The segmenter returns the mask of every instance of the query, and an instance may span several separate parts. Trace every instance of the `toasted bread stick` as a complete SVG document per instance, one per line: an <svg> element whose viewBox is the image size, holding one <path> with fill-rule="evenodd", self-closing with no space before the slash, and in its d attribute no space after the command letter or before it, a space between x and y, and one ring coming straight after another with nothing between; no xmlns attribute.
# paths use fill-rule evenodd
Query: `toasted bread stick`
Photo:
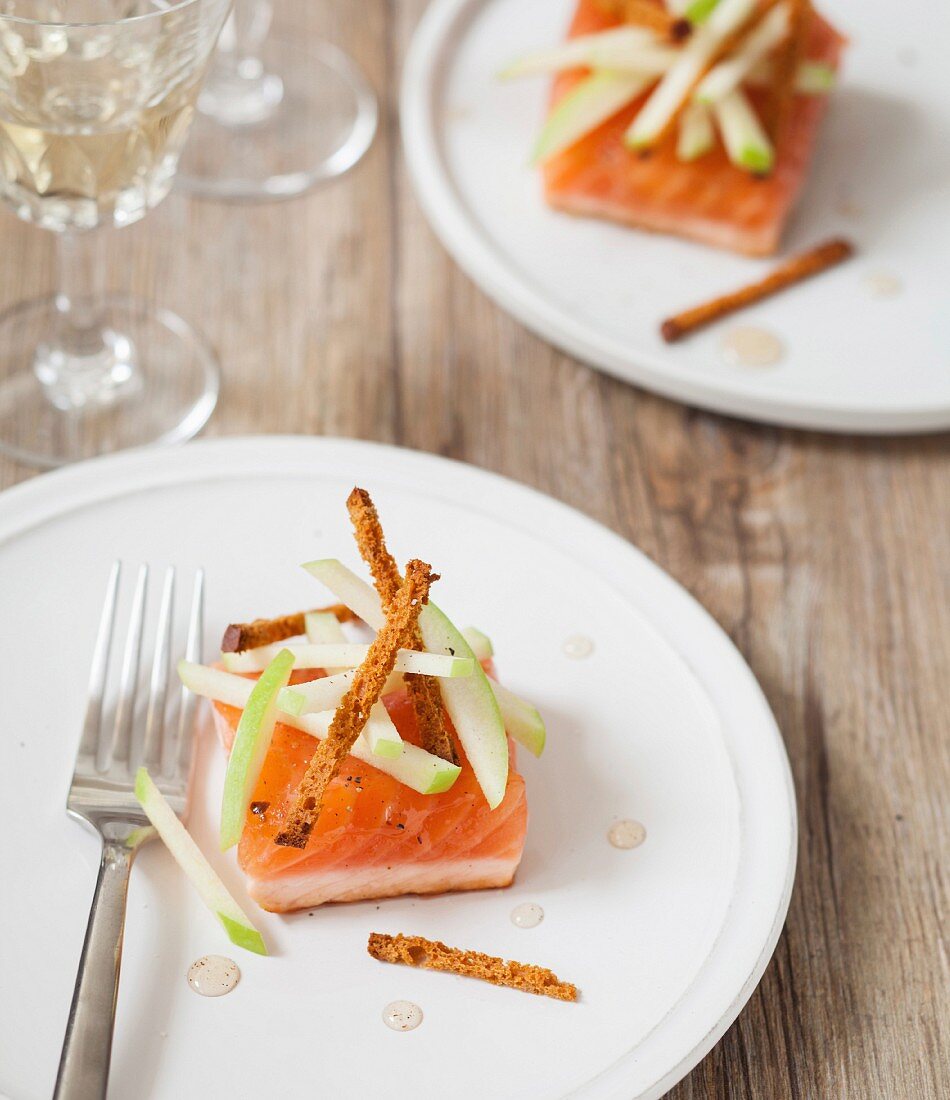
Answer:
<svg viewBox="0 0 950 1100"><path fill-rule="evenodd" d="M397 565L387 548L381 523L375 506L369 493L365 489L354 488L346 502L359 551L370 570L384 608L389 606L401 582ZM405 678L420 733L422 748L453 764L458 763L453 743L445 727L441 692L434 678L408 674ZM423 651L422 638L417 627L406 648Z"/></svg>
<svg viewBox="0 0 950 1100"><path fill-rule="evenodd" d="M764 118L765 127L773 142L777 142L782 131L794 98L796 75L804 52L806 36L812 15L809 0L788 0L790 7L789 34L776 52Z"/></svg>
<svg viewBox="0 0 950 1100"><path fill-rule="evenodd" d="M577 1001L578 991L574 985L560 980L553 972L543 967L511 961L478 952L449 947L443 943L418 936L392 935L371 932L367 947L368 953L379 961L444 971L480 979L489 983L566 1001Z"/></svg>
<svg viewBox="0 0 950 1100"><path fill-rule="evenodd" d="M394 667L398 651L414 628L423 604L427 602L430 585L438 578L425 563L414 559L407 566L405 579L388 608L386 623L378 633L334 715L326 739L320 742L297 789L293 805L281 831L274 839L278 845L305 848L314 823L318 819L327 785L339 769L367 722L369 715Z"/></svg>
<svg viewBox="0 0 950 1100"><path fill-rule="evenodd" d="M305 633L305 612L298 612L270 619L257 619L251 622L230 624L225 631L221 645L222 652L241 652L282 641ZM317 610L333 613L340 623L356 620L357 615L344 605L336 604Z"/></svg>
<svg viewBox="0 0 950 1100"><path fill-rule="evenodd" d="M676 342L702 327L783 290L787 287L818 274L850 258L854 252L853 244L844 239L832 239L789 259L762 280L666 319L660 325L661 337L668 343Z"/></svg>
<svg viewBox="0 0 950 1100"><path fill-rule="evenodd" d="M652 0L598 0L599 7L626 23L647 28L656 32L658 36L666 37L673 41L680 41L691 33L692 25L687 19L673 15L663 5Z"/></svg>

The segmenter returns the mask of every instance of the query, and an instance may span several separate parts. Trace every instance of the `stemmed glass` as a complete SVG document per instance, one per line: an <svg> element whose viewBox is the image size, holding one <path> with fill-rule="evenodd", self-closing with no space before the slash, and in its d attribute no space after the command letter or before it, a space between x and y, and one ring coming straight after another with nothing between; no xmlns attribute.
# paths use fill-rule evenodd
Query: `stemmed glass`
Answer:
<svg viewBox="0 0 950 1100"><path fill-rule="evenodd" d="M50 466L135 444L185 440L199 430L213 410L218 390L218 365L203 339L176 315L134 300L105 297L103 264L97 262L97 228L134 224L169 193L200 86L232 0L0 0L0 196L21 219L55 232L59 245L59 290L54 298L22 303L0 315L0 448L28 464Z"/></svg>
<svg viewBox="0 0 950 1100"><path fill-rule="evenodd" d="M343 173L360 159L371 143L377 124L377 99L362 73L345 54L326 41L309 39L305 45L270 32L274 6L270 0L235 0L234 11L222 34L213 67L199 98L197 118L181 164L180 185L191 193L215 198L252 200L290 197Z"/></svg>

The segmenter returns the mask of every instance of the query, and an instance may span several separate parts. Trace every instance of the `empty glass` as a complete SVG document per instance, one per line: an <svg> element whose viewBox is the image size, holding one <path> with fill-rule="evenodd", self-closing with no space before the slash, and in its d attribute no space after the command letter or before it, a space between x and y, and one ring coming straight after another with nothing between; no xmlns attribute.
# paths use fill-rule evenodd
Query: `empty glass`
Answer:
<svg viewBox="0 0 950 1100"><path fill-rule="evenodd" d="M179 441L197 432L213 410L218 391L218 365L204 341L178 316L128 299L107 298L102 292L104 268L96 259L96 228L133 224L168 194L194 111L195 99L232 0L0 0L0 196L21 219L55 232L59 241L59 280L56 298L22 303L0 315L0 447L22 461L45 467L139 443Z"/></svg>
<svg viewBox="0 0 950 1100"><path fill-rule="evenodd" d="M290 197L344 172L360 159L372 141L377 122L376 97L360 71L342 52L326 41L290 41L270 32L273 10L272 0L236 0L233 13L222 34L213 67L198 101L198 115L181 164L180 183L189 192L210 197L252 200Z"/></svg>

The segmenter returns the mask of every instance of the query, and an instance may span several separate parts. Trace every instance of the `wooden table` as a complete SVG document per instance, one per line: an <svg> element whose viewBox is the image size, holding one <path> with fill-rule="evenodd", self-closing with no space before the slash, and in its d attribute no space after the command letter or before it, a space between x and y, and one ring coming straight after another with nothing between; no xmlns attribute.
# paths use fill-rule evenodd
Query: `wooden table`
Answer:
<svg viewBox="0 0 950 1100"><path fill-rule="evenodd" d="M761 986L723 1041L670 1095L680 1100L702 1097L935 1099L950 1096L947 907L950 884L950 453L945 438L867 439L826 436L750 425L682 408L601 376L536 339L487 300L453 265L431 234L414 201L402 160L396 109L400 63L425 0L310 5L284 0L283 21L329 34L354 54L381 93L382 129L367 159L345 179L286 205L239 206L194 202L176 194L138 227L114 234L107 247L131 250L133 291L152 296L202 326L219 350L225 373L221 403L207 435L282 432L352 436L397 443L461 459L523 481L588 513L630 539L688 588L730 633L762 684L784 733L797 785L801 830L798 877L786 928ZM3 221L0 305L46 291L52 284L50 239L7 215ZM32 472L0 460L0 488L29 477Z"/></svg>

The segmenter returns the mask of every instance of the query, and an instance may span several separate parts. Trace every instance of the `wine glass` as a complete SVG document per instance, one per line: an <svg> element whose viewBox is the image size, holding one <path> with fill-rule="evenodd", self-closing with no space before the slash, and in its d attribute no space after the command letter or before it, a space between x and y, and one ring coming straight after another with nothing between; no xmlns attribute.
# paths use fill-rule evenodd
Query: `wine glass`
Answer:
<svg viewBox="0 0 950 1100"><path fill-rule="evenodd" d="M55 232L58 243L58 292L54 298L24 302L0 314L0 448L28 465L51 466L140 443L181 441L195 434L207 420L218 398L218 364L204 340L180 317L142 302L103 294L104 265L97 261L98 228L134 224L169 193L198 92L232 0L0 0L0 197L21 219Z"/></svg>
<svg viewBox="0 0 950 1100"><path fill-rule="evenodd" d="M375 94L356 65L330 42L310 39L303 45L270 32L273 13L272 0L235 0L234 12L223 30L212 69L198 99L198 115L182 160L179 184L192 194L225 199L277 199L293 196L345 172L363 156L375 135L378 114Z"/></svg>

